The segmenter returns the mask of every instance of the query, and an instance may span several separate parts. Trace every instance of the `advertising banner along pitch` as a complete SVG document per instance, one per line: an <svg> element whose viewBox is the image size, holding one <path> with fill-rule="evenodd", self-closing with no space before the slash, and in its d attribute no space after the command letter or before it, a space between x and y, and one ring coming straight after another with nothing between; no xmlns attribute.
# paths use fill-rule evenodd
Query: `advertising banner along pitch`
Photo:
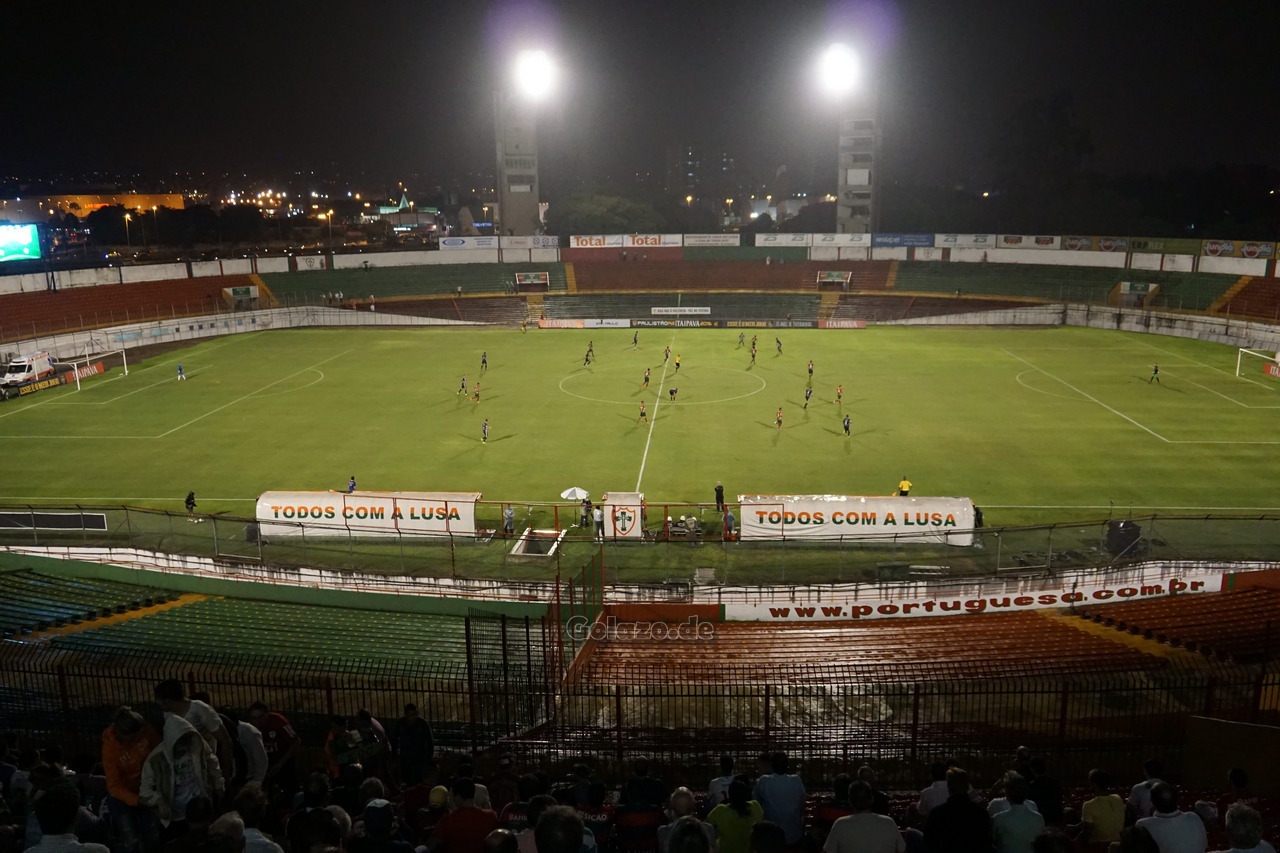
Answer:
<svg viewBox="0 0 1280 853"><path fill-rule="evenodd" d="M741 535L742 540L860 538L878 540L892 539L901 542L913 541L966 546L972 544L972 531L975 521L973 502L967 498L945 497L849 496L827 495L739 495L742 506Z"/></svg>
<svg viewBox="0 0 1280 853"><path fill-rule="evenodd" d="M262 536L346 536L350 533L364 536L379 535L454 535L471 536L475 534L475 504L483 496L478 492L339 492L269 491L257 499L256 514Z"/></svg>

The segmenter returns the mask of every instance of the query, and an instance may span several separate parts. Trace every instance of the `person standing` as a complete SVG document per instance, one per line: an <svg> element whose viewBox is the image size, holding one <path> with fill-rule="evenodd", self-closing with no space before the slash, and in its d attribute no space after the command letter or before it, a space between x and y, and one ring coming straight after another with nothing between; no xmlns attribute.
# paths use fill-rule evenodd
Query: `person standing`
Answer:
<svg viewBox="0 0 1280 853"><path fill-rule="evenodd" d="M481 388L479 381L478 380L475 384L472 397L472 402L477 404L480 400Z"/></svg>
<svg viewBox="0 0 1280 853"><path fill-rule="evenodd" d="M643 420L647 423L647 415L644 402L640 400L639 407L639 414L637 419L637 423Z"/></svg>
<svg viewBox="0 0 1280 853"><path fill-rule="evenodd" d="M583 366L589 366L591 362L592 354L591 350L588 350L584 356L584 361Z"/></svg>
<svg viewBox="0 0 1280 853"><path fill-rule="evenodd" d="M898 485L897 494L904 497L908 496L912 483L907 478L905 474Z"/></svg>
<svg viewBox="0 0 1280 853"><path fill-rule="evenodd" d="M753 344L750 351L751 359L750 364L755 365L756 361L757 351L755 345Z"/></svg>
<svg viewBox="0 0 1280 853"><path fill-rule="evenodd" d="M194 520L194 514L196 507L196 503L194 491L189 491L184 502L185 507L188 513L190 519Z"/></svg>
<svg viewBox="0 0 1280 853"><path fill-rule="evenodd" d="M643 382L641 387L646 389L649 387L650 377L651 370L647 367L644 374Z"/></svg>
<svg viewBox="0 0 1280 853"><path fill-rule="evenodd" d="M754 788L753 797L762 807L765 819L777 824L784 830L787 845L798 845L804 837L806 792L803 783L798 775L789 772L789 763L787 753L780 751L772 755L770 761L772 772L759 778Z"/></svg>
<svg viewBox="0 0 1280 853"><path fill-rule="evenodd" d="M600 506L596 506L593 511L594 531L596 536L603 542L604 537L604 515L603 510Z"/></svg>
<svg viewBox="0 0 1280 853"><path fill-rule="evenodd" d="M835 402L838 406L842 404L843 388L842 384L837 387L836 391L836 395Z"/></svg>
<svg viewBox="0 0 1280 853"><path fill-rule="evenodd" d="M281 714L273 711L263 701L256 701L248 707L250 722L263 734L263 745L268 758L267 777L268 783L280 789L283 793L291 794L298 789L297 757L301 748L301 741L287 718Z"/></svg>
<svg viewBox="0 0 1280 853"><path fill-rule="evenodd" d="M461 395L465 395L467 391L467 377L464 375L461 380L461 385L459 389L455 394Z"/></svg>
<svg viewBox="0 0 1280 853"><path fill-rule="evenodd" d="M776 414L776 419L775 421L777 430L780 431L782 427L783 419L783 412L781 407L779 407Z"/></svg>
<svg viewBox="0 0 1280 853"><path fill-rule="evenodd" d="M738 347L741 348L745 345L745 332L740 332L738 342Z"/></svg>
<svg viewBox="0 0 1280 853"><path fill-rule="evenodd" d="M355 475L351 475L348 483L347 490L348 493L353 493L356 489L356 480Z"/></svg>
<svg viewBox="0 0 1280 853"><path fill-rule="evenodd" d="M404 705L404 715L392 727L392 752L399 762L399 770L402 785L416 785L422 782L422 774L435 763L435 737L430 723L421 716L415 703L409 702Z"/></svg>
<svg viewBox="0 0 1280 853"><path fill-rule="evenodd" d="M139 794L144 764L152 751L161 741L160 735L136 712L125 705L117 709L112 724L102 732L102 759L107 791L106 804L112 831L117 841L117 853L136 853L153 850L158 840L158 825L153 811L140 803Z"/></svg>
<svg viewBox="0 0 1280 853"><path fill-rule="evenodd" d="M180 381L184 381L187 379L181 361L177 365L177 379Z"/></svg>
<svg viewBox="0 0 1280 853"><path fill-rule="evenodd" d="M482 372L487 370L487 351L482 351L480 366Z"/></svg>
<svg viewBox="0 0 1280 853"><path fill-rule="evenodd" d="M812 360L809 360L808 365L808 374L810 386L812 384L812 380L814 369L814 364Z"/></svg>
<svg viewBox="0 0 1280 853"><path fill-rule="evenodd" d="M166 724L162 735L168 741L170 733L168 722L171 717L181 718L193 726L217 757L214 764L229 782L234 771L234 748L230 733L223 725L217 712L206 702L186 696L182 683L177 678L158 682L153 691L155 699L165 713Z"/></svg>
<svg viewBox="0 0 1280 853"><path fill-rule="evenodd" d="M807 410L807 406L812 396L813 391L812 387L807 387L805 391L805 400L804 404L803 409Z"/></svg>
<svg viewBox="0 0 1280 853"><path fill-rule="evenodd" d="M850 432L851 422L850 416L846 414L843 419L843 425L844 433L846 437L850 436Z"/></svg>
<svg viewBox="0 0 1280 853"><path fill-rule="evenodd" d="M487 441L489 433L489 423L486 417L482 424L482 444L487 444Z"/></svg>
<svg viewBox="0 0 1280 853"><path fill-rule="evenodd" d="M637 349L638 345L638 328L633 335L633 350Z"/></svg>
<svg viewBox="0 0 1280 853"><path fill-rule="evenodd" d="M1159 374L1159 368L1158 363L1152 365L1153 366L1151 375L1148 381L1150 385L1153 381L1158 384L1160 383ZM181 373L181 366L179 366L179 370Z"/></svg>
<svg viewBox="0 0 1280 853"><path fill-rule="evenodd" d="M717 511L723 513L726 509L724 501L724 488L721 481L718 481L714 489Z"/></svg>
<svg viewBox="0 0 1280 853"><path fill-rule="evenodd" d="M780 339L781 338L775 337L775 342L778 355L782 353L782 345Z"/></svg>
<svg viewBox="0 0 1280 853"><path fill-rule="evenodd" d="M587 352L590 356L594 357L593 341L589 341Z"/></svg>
<svg viewBox="0 0 1280 853"><path fill-rule="evenodd" d="M675 358L674 363L675 370L678 374L680 367L681 357L678 353Z"/></svg>
<svg viewBox="0 0 1280 853"><path fill-rule="evenodd" d="M513 536L514 528L514 520L515 512L513 507L509 504L503 509L503 531L506 536Z"/></svg>

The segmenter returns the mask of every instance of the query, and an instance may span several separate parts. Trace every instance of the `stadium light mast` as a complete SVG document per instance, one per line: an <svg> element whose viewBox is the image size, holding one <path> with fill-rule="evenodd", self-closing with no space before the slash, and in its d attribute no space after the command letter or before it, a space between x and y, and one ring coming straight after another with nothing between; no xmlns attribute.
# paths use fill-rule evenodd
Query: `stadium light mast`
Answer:
<svg viewBox="0 0 1280 853"><path fill-rule="evenodd" d="M131 220L131 215L127 213L124 216L124 222L125 222L127 246L131 249L131 239L129 227Z"/></svg>
<svg viewBox="0 0 1280 853"><path fill-rule="evenodd" d="M864 81L859 60L855 52L846 44L834 43L820 54L816 68L819 89L837 105L838 115L836 221L836 233L866 233L875 230L878 221L874 187L877 174L875 159L879 146L879 138L873 93Z"/></svg>
<svg viewBox="0 0 1280 853"><path fill-rule="evenodd" d="M536 111L537 105L547 100L555 89L558 76L557 66L548 54L541 50L523 50L514 57L509 81L495 90L496 194L497 205L494 216L494 233L500 235L532 235L540 232L542 224L540 215Z"/></svg>

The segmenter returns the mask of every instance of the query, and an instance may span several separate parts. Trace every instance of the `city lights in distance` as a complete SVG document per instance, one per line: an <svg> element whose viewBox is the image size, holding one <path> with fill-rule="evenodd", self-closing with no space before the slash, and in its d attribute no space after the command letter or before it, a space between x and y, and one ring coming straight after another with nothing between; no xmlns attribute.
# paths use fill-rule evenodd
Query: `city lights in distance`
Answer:
<svg viewBox="0 0 1280 853"><path fill-rule="evenodd" d="M837 43L830 46L821 55L818 65L818 76L820 84L827 93L833 96L841 96L847 94L857 85L860 74L859 65L856 54L846 45Z"/></svg>

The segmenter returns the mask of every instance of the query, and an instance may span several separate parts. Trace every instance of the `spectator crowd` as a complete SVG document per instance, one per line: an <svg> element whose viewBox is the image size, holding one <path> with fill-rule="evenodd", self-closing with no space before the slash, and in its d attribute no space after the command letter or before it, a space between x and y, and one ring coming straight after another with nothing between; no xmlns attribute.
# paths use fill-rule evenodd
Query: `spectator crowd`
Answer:
<svg viewBox="0 0 1280 853"><path fill-rule="evenodd" d="M811 795L785 752L764 753L744 768L728 754L720 759L720 773L694 788L671 786L645 759L636 759L611 785L583 761L561 776L540 767L519 767L510 753L495 757L484 774L467 756L437 756L431 726L412 703L388 726L363 709L355 717L333 717L317 766L309 766L299 736L285 716L259 701L242 710L219 705L171 680L155 685L156 719L123 706L102 731L101 753L67 762L57 746L36 749L10 736L0 747L0 853L593 853L1208 853L1276 853L1263 836L1270 802L1252 791L1246 771L1232 768L1221 791L1192 800L1167 780L1159 761L1149 761L1133 787L1120 787L1100 768L1088 774L1088 788L1064 789L1040 758L1021 748L988 790L954 761L931 766L932 784L910 795L882 790L870 765L835 775L825 795Z"/></svg>

